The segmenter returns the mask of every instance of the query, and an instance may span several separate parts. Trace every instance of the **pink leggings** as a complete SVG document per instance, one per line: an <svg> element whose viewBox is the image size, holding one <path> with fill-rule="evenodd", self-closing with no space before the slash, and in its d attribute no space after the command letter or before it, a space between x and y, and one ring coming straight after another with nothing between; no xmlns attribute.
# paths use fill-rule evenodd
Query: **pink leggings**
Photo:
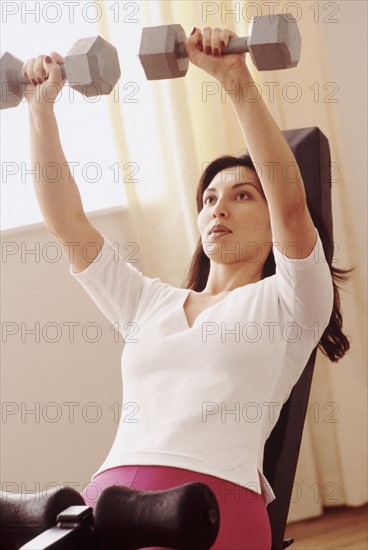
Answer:
<svg viewBox="0 0 368 550"><path fill-rule="evenodd" d="M220 527L216 541L210 550L271 550L271 532L267 510L262 495L256 493L237 484L206 474L174 467L149 465L141 466L123 466L107 470L97 475L82 491L82 495L88 506L94 507L102 491L109 486L116 484L131 487L138 490L146 491L156 491L169 489L190 482L196 481L206 483L215 494L220 508ZM143 550L166 550L158 547L148 547Z"/></svg>

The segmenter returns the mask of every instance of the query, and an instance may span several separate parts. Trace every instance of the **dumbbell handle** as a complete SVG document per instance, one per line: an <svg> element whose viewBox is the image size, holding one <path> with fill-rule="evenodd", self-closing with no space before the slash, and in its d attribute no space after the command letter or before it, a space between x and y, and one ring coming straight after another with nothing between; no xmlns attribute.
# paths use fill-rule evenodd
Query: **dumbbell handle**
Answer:
<svg viewBox="0 0 368 550"><path fill-rule="evenodd" d="M221 50L221 54L231 54L244 53L249 52L248 41L250 37L232 37L229 42L228 46L222 49ZM188 52L186 48L185 43L179 43L178 58L188 58Z"/></svg>
<svg viewBox="0 0 368 550"><path fill-rule="evenodd" d="M9 82L17 84L29 84L33 83L29 79L25 78L22 70L18 70L17 72L13 73L10 77ZM58 65L61 69L62 80L66 80L66 75L65 64Z"/></svg>

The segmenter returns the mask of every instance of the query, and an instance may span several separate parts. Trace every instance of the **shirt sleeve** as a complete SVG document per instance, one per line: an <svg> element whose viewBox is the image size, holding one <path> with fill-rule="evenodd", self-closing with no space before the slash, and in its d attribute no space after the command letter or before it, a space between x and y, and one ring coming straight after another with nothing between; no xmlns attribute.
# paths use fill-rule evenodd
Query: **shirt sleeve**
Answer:
<svg viewBox="0 0 368 550"><path fill-rule="evenodd" d="M291 259L286 256L274 245L273 249L276 266L276 282L281 306L286 316L304 327L309 328L316 325L324 329L328 325L333 307L333 289L332 278L329 266L326 260L321 240L316 228L317 239L314 249L307 258L299 259Z"/></svg>
<svg viewBox="0 0 368 550"><path fill-rule="evenodd" d="M101 311L113 324L118 323L117 328L122 333L125 324L134 321L137 310L142 294L150 279L146 277L136 268L122 259L117 250L107 238L103 235L104 241L103 245L97 257L84 271L77 273L72 270L72 264L70 267L70 273L83 287Z"/></svg>

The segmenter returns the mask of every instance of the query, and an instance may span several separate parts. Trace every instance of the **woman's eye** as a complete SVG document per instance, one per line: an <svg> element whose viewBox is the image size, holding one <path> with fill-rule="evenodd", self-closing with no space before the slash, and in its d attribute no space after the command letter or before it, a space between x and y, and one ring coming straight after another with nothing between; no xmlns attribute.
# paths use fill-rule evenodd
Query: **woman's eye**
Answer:
<svg viewBox="0 0 368 550"><path fill-rule="evenodd" d="M207 196L204 201L204 204L212 204L215 199L215 197L213 196Z"/></svg>
<svg viewBox="0 0 368 550"><path fill-rule="evenodd" d="M240 192L242 193L238 193L237 195L238 199L240 197L241 200L248 199L250 198L250 195L249 194L245 192Z"/></svg>
<svg viewBox="0 0 368 550"><path fill-rule="evenodd" d="M210 195L208 195L204 200L204 205L211 205L215 203L216 201L216 196ZM241 192L236 195L236 199L240 199L241 201L250 199L252 197L246 192Z"/></svg>

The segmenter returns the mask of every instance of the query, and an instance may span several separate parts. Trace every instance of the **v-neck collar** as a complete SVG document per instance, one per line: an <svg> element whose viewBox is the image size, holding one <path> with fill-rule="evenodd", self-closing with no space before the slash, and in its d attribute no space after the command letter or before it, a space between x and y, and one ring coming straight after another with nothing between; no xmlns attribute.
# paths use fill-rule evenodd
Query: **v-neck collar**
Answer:
<svg viewBox="0 0 368 550"><path fill-rule="evenodd" d="M198 321L207 311L220 304L230 296L238 287L229 292L227 295L213 304L203 309L197 316L193 322L192 326L190 326L188 321L184 307L186 301L193 289L183 289L183 298L181 302L180 307L184 321L188 330L194 328Z"/></svg>

